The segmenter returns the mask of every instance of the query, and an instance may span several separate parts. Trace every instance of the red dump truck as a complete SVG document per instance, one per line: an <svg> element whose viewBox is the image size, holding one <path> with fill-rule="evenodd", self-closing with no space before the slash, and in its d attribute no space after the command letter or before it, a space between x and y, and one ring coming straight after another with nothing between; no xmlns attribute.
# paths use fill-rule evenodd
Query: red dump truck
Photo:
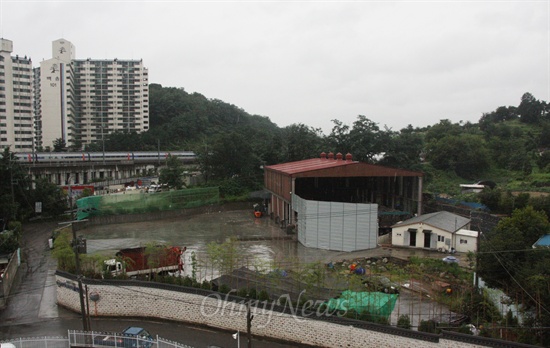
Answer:
<svg viewBox="0 0 550 348"><path fill-rule="evenodd" d="M105 260L104 262L107 269L113 276L124 274L131 276L155 274L182 273L183 271L185 246L182 248L175 246L170 247L169 246L157 246L130 248L123 249L116 253L116 259Z"/></svg>

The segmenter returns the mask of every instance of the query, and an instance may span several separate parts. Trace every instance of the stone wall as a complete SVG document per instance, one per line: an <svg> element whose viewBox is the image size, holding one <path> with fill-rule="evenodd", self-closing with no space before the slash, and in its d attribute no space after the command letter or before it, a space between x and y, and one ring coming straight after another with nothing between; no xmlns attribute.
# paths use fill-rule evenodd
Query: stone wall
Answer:
<svg viewBox="0 0 550 348"><path fill-rule="evenodd" d="M508 342L452 333L445 333L441 335L430 334L333 316L316 319L316 313L311 313L305 318L303 308L282 307L266 302L251 306L253 335L321 347L486 347L527 347ZM91 316L122 317L143 317L198 324L231 331L246 332L246 299L204 290L171 285L137 281L99 280L84 279L83 283L87 285L90 306L89 311ZM57 304L80 313L78 285L74 276L63 272L56 272Z"/></svg>

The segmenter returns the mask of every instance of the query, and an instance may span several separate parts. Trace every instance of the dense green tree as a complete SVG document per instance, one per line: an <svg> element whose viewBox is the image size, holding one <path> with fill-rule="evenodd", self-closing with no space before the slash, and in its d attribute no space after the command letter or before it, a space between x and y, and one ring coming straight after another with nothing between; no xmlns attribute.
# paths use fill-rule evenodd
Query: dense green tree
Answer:
<svg viewBox="0 0 550 348"><path fill-rule="evenodd" d="M487 151L484 145L484 140L479 136L469 134L465 134L460 136L448 135L428 144L427 149L427 159L435 168L446 171L454 171L458 176L469 179L479 178L489 167L489 159Z"/></svg>
<svg viewBox="0 0 550 348"><path fill-rule="evenodd" d="M530 93L525 93L521 98L521 102L517 110L520 117L520 121L524 123L533 124L537 124L541 121L543 113L544 108L543 104L539 101Z"/></svg>
<svg viewBox="0 0 550 348"><path fill-rule="evenodd" d="M547 149L550 148L550 121L548 120L543 121L545 122L541 122L541 129L539 137L537 143L539 148Z"/></svg>
<svg viewBox="0 0 550 348"><path fill-rule="evenodd" d="M12 253L17 250L20 246L21 237L22 231L21 223L16 221L12 221L6 226L6 230L10 232L5 232L0 234L0 254L4 254L4 255Z"/></svg>
<svg viewBox="0 0 550 348"><path fill-rule="evenodd" d="M463 128L458 124L453 124L449 119L444 119L438 123L428 128L425 135L425 139L426 143L430 143L441 139L445 137L452 136L461 136L464 132Z"/></svg>
<svg viewBox="0 0 550 348"><path fill-rule="evenodd" d="M309 127L303 124L293 124L282 129L282 140L285 145L284 147L286 150L282 162L288 162L302 160L318 157L323 150L323 144L320 130Z"/></svg>
<svg viewBox="0 0 550 348"><path fill-rule="evenodd" d="M150 104L149 108L150 116L150 126L153 128L167 123L174 118L191 109L191 105L189 101L190 98L188 93L182 88L168 87L164 88L159 84L150 84L149 89L149 96Z"/></svg>
<svg viewBox="0 0 550 348"><path fill-rule="evenodd" d="M484 113L482 117L481 117L479 121L479 125L482 130L486 132L493 126L497 124L501 124L501 123L518 119L517 111L517 107L511 107L499 106L495 111L488 113Z"/></svg>
<svg viewBox="0 0 550 348"><path fill-rule="evenodd" d="M344 124L340 121L336 119L331 120L335 124L327 138L327 144L329 147L326 152L331 152L338 151L343 153L352 152L352 144L350 132L350 127Z"/></svg>
<svg viewBox="0 0 550 348"><path fill-rule="evenodd" d="M58 138L54 140L53 145L53 151L56 152L62 152L67 150L66 143L62 138Z"/></svg>
<svg viewBox="0 0 550 348"><path fill-rule="evenodd" d="M221 182L228 179L234 179L232 184L240 186L247 185L252 189L256 189L258 185L262 182L263 173L262 169L263 161L252 151L250 151L251 144L249 138L242 134L235 132L215 136L202 146L197 146L195 151L198 155L199 165L203 173L206 173L208 181Z"/></svg>
<svg viewBox="0 0 550 348"><path fill-rule="evenodd" d="M18 220L31 214L34 207L30 199L31 193L31 181L27 171L16 159L13 153L6 147L0 159L0 178L4 179L0 181L0 217L5 223L14 220Z"/></svg>
<svg viewBox="0 0 550 348"><path fill-rule="evenodd" d="M49 216L57 217L63 214L66 209L67 211L67 198L62 189L58 186L54 184L49 182L45 179L38 179L35 183L35 189L33 193L34 202L42 202L42 215Z"/></svg>
<svg viewBox="0 0 550 348"><path fill-rule="evenodd" d="M359 115L353 125L353 127L350 132L351 151L345 151L352 153L355 160L372 163L375 162L375 157L380 155L386 152L390 136L389 136L388 132L380 130L377 124L369 119L362 115Z"/></svg>
<svg viewBox="0 0 550 348"><path fill-rule="evenodd" d="M401 130L400 133L393 133L389 134L386 146L386 151L382 159L377 164L413 170L419 170L420 168L421 155L423 151L423 136L417 128L415 130L410 124L408 127Z"/></svg>
<svg viewBox="0 0 550 348"><path fill-rule="evenodd" d="M501 220L495 229L484 234L480 246L479 261L477 267L479 274L489 286L503 289L512 298L521 299L527 312L535 313L531 328L546 328L532 331L530 335L535 335L537 344L550 345L550 337L547 329L550 323L550 313L545 306L550 300L550 271L547 266L550 262L550 250L543 248L533 249L532 245L542 236L550 233L550 223L545 213L529 207L515 210L510 217Z"/></svg>
<svg viewBox="0 0 550 348"><path fill-rule="evenodd" d="M544 152L537 156L536 164L540 170L545 172L550 173L550 151L544 151Z"/></svg>
<svg viewBox="0 0 550 348"><path fill-rule="evenodd" d="M391 139L392 133L389 131L381 131L377 124L363 115L359 115L354 123L352 128L338 120L332 120L334 125L330 134L327 138L326 142L332 152L339 152L343 154L352 153L354 160L365 162L375 162L375 158L386 152L388 148L388 144Z"/></svg>
<svg viewBox="0 0 550 348"><path fill-rule="evenodd" d="M166 160L166 166L161 169L159 177L159 183L168 185L168 187L177 189L178 190L184 187L185 185L183 178L184 170L183 165L177 157L169 155Z"/></svg>

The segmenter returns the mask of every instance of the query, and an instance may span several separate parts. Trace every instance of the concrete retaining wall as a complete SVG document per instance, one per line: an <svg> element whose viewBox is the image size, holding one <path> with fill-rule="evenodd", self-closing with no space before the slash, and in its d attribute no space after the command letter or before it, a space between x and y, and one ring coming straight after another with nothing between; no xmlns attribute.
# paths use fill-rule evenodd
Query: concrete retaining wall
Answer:
<svg viewBox="0 0 550 348"><path fill-rule="evenodd" d="M12 286L16 278L17 273L21 262L21 256L20 248L12 254L0 281L0 309L6 306L7 297L9 296Z"/></svg>
<svg viewBox="0 0 550 348"><path fill-rule="evenodd" d="M83 279L88 288L90 316L129 317L144 317L198 324L233 331L246 332L246 307L244 299L199 289L137 281L95 280ZM507 342L451 333L436 335L337 317L333 316L318 321L315 314L302 318L302 308L296 309L276 307L271 303L260 303L251 309L253 315L252 328L253 335L322 347L468 347L526 347ZM76 277L58 271L56 275L58 304L76 312L80 312L80 304Z"/></svg>

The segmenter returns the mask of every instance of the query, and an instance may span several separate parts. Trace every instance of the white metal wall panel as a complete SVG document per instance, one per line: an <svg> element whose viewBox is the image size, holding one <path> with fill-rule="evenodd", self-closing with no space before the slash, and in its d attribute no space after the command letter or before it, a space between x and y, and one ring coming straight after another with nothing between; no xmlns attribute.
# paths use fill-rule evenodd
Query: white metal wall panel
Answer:
<svg viewBox="0 0 550 348"><path fill-rule="evenodd" d="M356 237L356 241L355 250L369 249L377 247L378 226L377 205L375 204L356 204L356 218L357 222Z"/></svg>
<svg viewBox="0 0 550 348"><path fill-rule="evenodd" d="M298 213L298 219L296 223L297 229L298 240L301 241L303 240L302 244L306 245L307 241L306 228L306 219L302 218L307 215L307 208L305 204L305 200L304 200L297 196L293 194L292 201L293 206L292 209Z"/></svg>
<svg viewBox="0 0 550 348"><path fill-rule="evenodd" d="M298 214L298 241L307 247L343 251L370 249L377 247L378 225L378 204L359 204L335 202L307 201L293 194L292 200L293 208Z"/></svg>
<svg viewBox="0 0 550 348"><path fill-rule="evenodd" d="M344 207L343 203L335 202L322 202L328 204L330 212L330 227L329 225L330 242L329 249L334 250L343 250L343 240L344 236L343 229L343 221L344 217L343 215L344 211Z"/></svg>
<svg viewBox="0 0 550 348"><path fill-rule="evenodd" d="M317 205L317 214L312 215L308 221L312 219L317 219L318 223L317 230L310 230L308 227L309 234L317 234L317 248L326 249L330 249L331 237L331 217L330 202L324 202L308 201L308 204L312 203Z"/></svg>
<svg viewBox="0 0 550 348"><path fill-rule="evenodd" d="M342 212L342 248L341 250L345 251L349 251L356 250L355 248L357 241L357 209L356 204L344 203L341 210Z"/></svg>

